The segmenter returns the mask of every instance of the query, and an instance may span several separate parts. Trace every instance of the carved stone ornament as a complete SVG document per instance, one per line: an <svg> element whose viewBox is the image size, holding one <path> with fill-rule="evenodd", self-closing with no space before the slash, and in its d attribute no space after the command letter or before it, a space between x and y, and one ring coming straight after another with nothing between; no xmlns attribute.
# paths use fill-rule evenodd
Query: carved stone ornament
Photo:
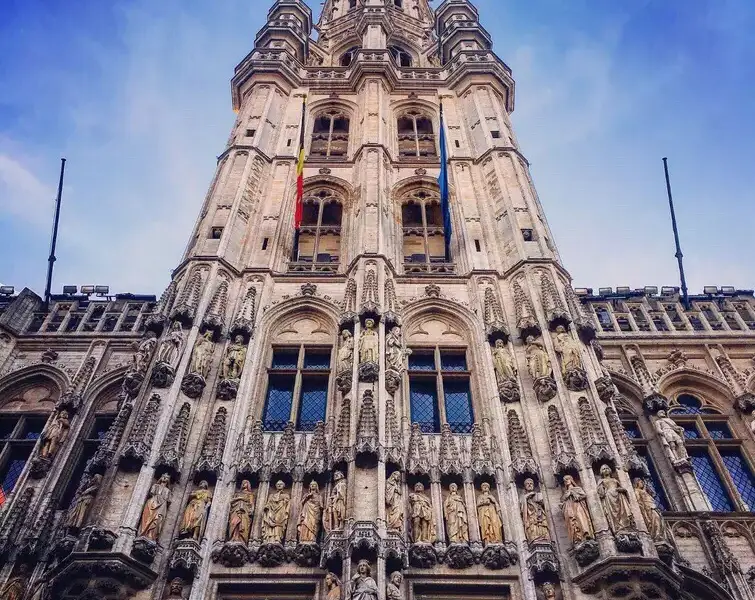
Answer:
<svg viewBox="0 0 755 600"><path fill-rule="evenodd" d="M133 409L133 404L130 402L122 402L119 411L103 437L98 448L86 466L86 472L90 474L95 473L104 473L110 467L114 460L116 452L120 444Z"/></svg>
<svg viewBox="0 0 755 600"><path fill-rule="evenodd" d="M526 357L528 370L533 380L533 388L539 401L546 402L552 399L557 394L557 387L552 375L553 371L550 359L547 350L542 342L531 335L526 338Z"/></svg>
<svg viewBox="0 0 755 600"><path fill-rule="evenodd" d="M172 320L179 320L186 325L191 326L195 317L203 285L203 271L200 269L195 269L186 284L178 298L170 314Z"/></svg>
<svg viewBox="0 0 755 600"><path fill-rule="evenodd" d="M297 455L295 441L295 430L293 422L289 421L286 425L276 448L270 465L273 472L293 473L297 459Z"/></svg>
<svg viewBox="0 0 755 600"><path fill-rule="evenodd" d="M159 362L155 364L152 372L151 381L154 386L158 388L167 388L171 386L175 377L175 369L171 364L164 362Z"/></svg>
<svg viewBox="0 0 755 600"><path fill-rule="evenodd" d="M510 544L497 543L495 544L487 544L480 559L482 565L491 570L500 570L510 566L518 561L518 556L514 546Z"/></svg>
<svg viewBox="0 0 755 600"><path fill-rule="evenodd" d="M352 455L352 450L349 439L351 422L351 411L350 400L348 397L344 397L339 415L334 438L331 448L331 454L330 458L331 466L341 461L349 461Z"/></svg>
<svg viewBox="0 0 755 600"><path fill-rule="evenodd" d="M181 385L181 390L188 398L196 399L201 396L206 386L206 380L202 375L193 372L185 375Z"/></svg>
<svg viewBox="0 0 755 600"><path fill-rule="evenodd" d="M597 541L593 539L587 539L574 545L572 551L576 561L580 566L584 567L590 564L599 558L600 554L599 546Z"/></svg>
<svg viewBox="0 0 755 600"><path fill-rule="evenodd" d="M378 295L378 287L376 271L374 267L368 267L366 271L365 278L363 283L360 310L359 313L361 317L372 316L376 317L380 315L380 307Z"/></svg>
<svg viewBox="0 0 755 600"><path fill-rule="evenodd" d="M609 527L615 538L617 549L621 552L640 552L641 544L638 534L627 491L618 480L610 466L603 464L600 469L600 478L597 485L597 493Z"/></svg>
<svg viewBox="0 0 755 600"><path fill-rule="evenodd" d="M575 473L579 471L579 467L571 438L559 412L556 406L552 405L548 407L548 434L553 462L554 475L563 475L571 472Z"/></svg>
<svg viewBox="0 0 755 600"><path fill-rule="evenodd" d="M59 355L54 349L48 348L42 354L40 359L42 363L48 364L52 364L58 359Z"/></svg>
<svg viewBox="0 0 755 600"><path fill-rule="evenodd" d="M568 305L572 315L574 323L576 327L581 340L586 344L594 340L597 334L597 327L593 318L586 315L581 303L574 290L569 284L564 289Z"/></svg>
<svg viewBox="0 0 755 600"><path fill-rule="evenodd" d="M438 556L432 544L428 543L412 543L409 549L409 561L412 567L427 569L434 567L438 561Z"/></svg>
<svg viewBox="0 0 755 600"><path fill-rule="evenodd" d="M656 378L650 374L644 360L637 349L636 352L629 360L635 375L635 379L639 384L643 393L643 406L647 413L653 414L660 410L668 410L668 399L660 393L657 387Z"/></svg>
<svg viewBox="0 0 755 600"><path fill-rule="evenodd" d="M650 475L647 463L637 452L622 423L615 409L611 405L605 409L606 417L619 453L623 461L625 468L630 475L638 475L645 477Z"/></svg>
<svg viewBox="0 0 755 600"><path fill-rule="evenodd" d="M552 278L547 272L541 270L541 276L540 280L541 286L541 296L543 308L550 327L554 329L558 327L568 327L571 321L570 316L559 295Z"/></svg>
<svg viewBox="0 0 755 600"><path fill-rule="evenodd" d="M190 580L194 578L198 572L202 564L201 549L199 542L193 539L181 539L174 543L169 565L171 573L181 574Z"/></svg>
<svg viewBox="0 0 755 600"><path fill-rule="evenodd" d="M282 544L278 543L263 543L257 551L257 562L264 567L274 567L279 566L284 563L287 559L285 550Z"/></svg>
<svg viewBox="0 0 755 600"><path fill-rule="evenodd" d="M264 460L264 441L262 425L262 421L258 420L251 425L247 442L240 457L238 457L236 467L239 475L251 475L256 473L263 468Z"/></svg>
<svg viewBox="0 0 755 600"><path fill-rule="evenodd" d="M614 399L617 393L616 387L611 376L606 371L606 374L595 381L596 390L601 401L609 405Z"/></svg>
<svg viewBox="0 0 755 600"><path fill-rule="evenodd" d="M173 279L164 291L159 300L152 314L148 315L145 321L145 329L149 331L154 331L159 336L162 332L165 326L169 321L168 317L175 299L177 291L177 282Z"/></svg>
<svg viewBox="0 0 755 600"><path fill-rule="evenodd" d="M229 284L227 280L223 279L218 283L202 320L202 329L212 331L216 339L223 330L228 301L228 292Z"/></svg>
<svg viewBox="0 0 755 600"><path fill-rule="evenodd" d="M379 338L375 326L375 322L372 318L365 321L365 326L360 335L359 346L359 367L358 372L360 381L371 383L378 380L379 374Z"/></svg>
<svg viewBox="0 0 755 600"><path fill-rule="evenodd" d="M676 470L681 473L692 472L691 464L685 444L684 432L684 428L668 417L664 410L659 410L653 423L659 439L660 440L666 454Z"/></svg>
<svg viewBox="0 0 755 600"><path fill-rule="evenodd" d="M355 450L358 454L370 453L371 454L377 454L379 444L377 415L374 403L373 394L371 390L367 389L364 393L361 404L359 419L357 427Z"/></svg>
<svg viewBox="0 0 755 600"><path fill-rule="evenodd" d="M512 461L511 467L512 471L516 477L521 478L531 477L536 480L539 480L537 463L534 459L529 440L523 427L516 411L510 410L507 415L508 421L508 439L510 452Z"/></svg>
<svg viewBox="0 0 755 600"><path fill-rule="evenodd" d="M353 381L353 370L354 342L353 335L348 329L344 329L341 333L341 337L338 350L337 363L337 370L336 384L340 392L345 395L352 389Z"/></svg>
<svg viewBox="0 0 755 600"><path fill-rule="evenodd" d="M298 565L302 567L316 567L319 565L321 556L321 547L316 543L298 543L290 554L293 561Z"/></svg>
<svg viewBox="0 0 755 600"><path fill-rule="evenodd" d="M229 335L233 337L241 334L246 342L253 336L256 311L256 304L257 290L254 285L249 285L241 305L235 318L229 330Z"/></svg>
<svg viewBox="0 0 755 600"><path fill-rule="evenodd" d="M508 328L507 328L502 308L498 298L492 287L486 287L484 293L483 319L486 326L486 334L490 340L501 340L505 342L509 336Z"/></svg>
<svg viewBox="0 0 755 600"><path fill-rule="evenodd" d="M407 471L412 474L428 474L430 470L430 462L428 449L425 440L418 423L413 423L411 429L407 459Z"/></svg>
<svg viewBox="0 0 755 600"><path fill-rule="evenodd" d="M191 405L187 402L185 402L175 417L160 449L156 465L168 468L174 473L180 472L188 438L189 420Z"/></svg>
<svg viewBox="0 0 755 600"><path fill-rule="evenodd" d="M325 473L328 469L328 446L326 438L326 431L324 422L316 422L312 439L304 463L304 469L305 473Z"/></svg>
<svg viewBox="0 0 755 600"><path fill-rule="evenodd" d="M141 537L137 537L134 541L132 549L132 555L138 560L147 564L151 564L154 560L157 552L157 542Z"/></svg>
<svg viewBox="0 0 755 600"><path fill-rule="evenodd" d="M225 542L214 548L211 554L211 560L215 563L219 563L228 568L238 568L252 562L254 556L245 543L241 542Z"/></svg>
<svg viewBox="0 0 755 600"><path fill-rule="evenodd" d="M523 340L531 336L535 337L541 335L541 330L536 318L531 302L518 280L515 280L512 284L512 292L514 299L517 327Z"/></svg>
<svg viewBox="0 0 755 600"><path fill-rule="evenodd" d="M479 475L484 474L493 475L496 467L500 463L497 457L495 465L493 461L493 454L487 438L490 437L492 442L497 443L495 436L487 436L479 423L474 423L472 429L471 451L469 462L473 472Z"/></svg>
<svg viewBox="0 0 755 600"><path fill-rule="evenodd" d="M217 411L205 438L198 458L194 468L195 476L206 475L219 476L223 469L222 458L223 453L226 443L226 427L227 409L221 406Z"/></svg>
<svg viewBox="0 0 755 600"><path fill-rule="evenodd" d="M582 396L578 401L578 408L580 420L580 433L584 446L585 452L593 464L597 464L606 461L613 461L614 457L606 439L601 425L588 399Z"/></svg>
<svg viewBox="0 0 755 600"><path fill-rule="evenodd" d="M401 325L401 316L399 312L399 308L395 284L390 269L386 266L385 271L384 296L385 306L384 320L387 325Z"/></svg>
<svg viewBox="0 0 755 600"><path fill-rule="evenodd" d="M441 425L440 449L438 463L440 472L445 475L452 474L461 474L463 469L461 456L450 426L447 422Z"/></svg>
<svg viewBox="0 0 755 600"><path fill-rule="evenodd" d="M473 554L468 544L466 543L451 543L447 548L444 559L446 564L453 569L463 569L468 568L474 565L475 559Z"/></svg>
<svg viewBox="0 0 755 600"><path fill-rule="evenodd" d="M0 557L6 556L11 547L25 520L31 504L35 491L32 486L27 486L13 504L10 505L10 509L7 514L0 530Z"/></svg>
<svg viewBox="0 0 755 600"><path fill-rule="evenodd" d="M540 541L529 545L527 561L526 562L528 570L534 580L542 580L546 578L558 578L559 571L560 567L558 558L553 545L551 541Z"/></svg>
<svg viewBox="0 0 755 600"><path fill-rule="evenodd" d="M395 401L390 395L386 401L385 420L385 434L384 457L386 462L392 462L399 465L403 464L404 439L396 416Z"/></svg>
<svg viewBox="0 0 755 600"><path fill-rule="evenodd" d="M435 284L430 284L425 287L425 295L431 298L439 298L441 294L441 290L439 286Z"/></svg>
<svg viewBox="0 0 755 600"><path fill-rule="evenodd" d="M341 305L342 310L339 319L339 323L341 327L351 327L353 323L357 320L357 305L357 285L356 280L351 276L347 281L344 294L344 298Z"/></svg>
<svg viewBox="0 0 755 600"><path fill-rule="evenodd" d="M504 402L516 402L520 400L520 393L517 376L517 368L511 352L502 338L497 338L491 350L500 399Z"/></svg>
<svg viewBox="0 0 755 600"><path fill-rule="evenodd" d="M306 297L312 297L316 294L317 290L317 285L312 283L306 283L301 286L301 294Z"/></svg>

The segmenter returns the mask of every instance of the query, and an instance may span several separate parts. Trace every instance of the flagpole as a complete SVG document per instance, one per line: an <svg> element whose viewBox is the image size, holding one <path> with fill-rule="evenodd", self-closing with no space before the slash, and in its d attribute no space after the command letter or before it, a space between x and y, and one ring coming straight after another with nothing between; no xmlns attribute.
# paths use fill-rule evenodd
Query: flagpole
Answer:
<svg viewBox="0 0 755 600"><path fill-rule="evenodd" d="M298 261L298 255L300 232L303 208L303 172L306 116L306 105L307 97L305 93L302 100L302 113L300 129L300 135L299 152L297 158L297 186L295 210L295 228L292 261Z"/></svg>
<svg viewBox="0 0 755 600"><path fill-rule="evenodd" d="M689 310L689 298L683 263L683 254L681 248L671 188L667 159L665 156L662 160L664 165L664 170L671 217L676 249L675 255L677 259L681 282L682 299L683 305L685 310Z"/></svg>
<svg viewBox="0 0 755 600"><path fill-rule="evenodd" d="M44 296L44 310L48 311L51 294L51 289L54 266L56 260L56 250L58 234L60 215L62 196L62 191L64 178L66 159L62 157L61 162L60 175L56 200L50 253L48 260L48 266L45 291Z"/></svg>

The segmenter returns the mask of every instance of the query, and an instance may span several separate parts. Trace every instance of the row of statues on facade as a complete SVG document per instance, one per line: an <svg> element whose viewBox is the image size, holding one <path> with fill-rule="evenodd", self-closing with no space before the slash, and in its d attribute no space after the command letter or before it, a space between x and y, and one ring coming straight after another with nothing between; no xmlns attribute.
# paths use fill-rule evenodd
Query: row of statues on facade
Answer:
<svg viewBox="0 0 755 600"><path fill-rule="evenodd" d="M358 350L359 364L379 363L379 340L374 319L366 319L364 328L360 334ZM398 372L403 370L406 356L410 352L404 347L400 326L394 326L386 335L385 343L386 349L386 368ZM352 333L345 328L341 333L341 338L338 351L337 372L341 373L351 371L354 355L354 339Z"/></svg>
<svg viewBox="0 0 755 600"><path fill-rule="evenodd" d="M368 561L362 559L357 565L356 572L352 577L347 589L348 600L377 600L379 593L377 584L372 576L371 567ZM344 596L343 584L335 573L329 572L325 576L326 600L343 600ZM403 579L403 575L397 571L392 573L386 586L386 600L402 600L400 589Z"/></svg>

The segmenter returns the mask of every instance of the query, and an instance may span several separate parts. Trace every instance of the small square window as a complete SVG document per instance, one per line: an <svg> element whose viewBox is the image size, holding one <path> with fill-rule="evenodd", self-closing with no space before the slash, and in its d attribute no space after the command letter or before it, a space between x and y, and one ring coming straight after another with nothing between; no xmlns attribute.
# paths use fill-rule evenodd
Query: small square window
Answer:
<svg viewBox="0 0 755 600"><path fill-rule="evenodd" d="M246 132L246 137L254 137L256 133L256 130L254 129L247 129Z"/></svg>
<svg viewBox="0 0 755 600"><path fill-rule="evenodd" d="M219 240L222 236L224 228L222 227L212 227L210 231L210 239Z"/></svg>
<svg viewBox="0 0 755 600"><path fill-rule="evenodd" d="M481 247L480 240L476 239L474 241L476 252L481 252Z"/></svg>
<svg viewBox="0 0 755 600"><path fill-rule="evenodd" d="M269 241L269 237L268 239L267 237L263 239L262 245L262 249L263 251L267 249L268 247Z"/></svg>
<svg viewBox="0 0 755 600"><path fill-rule="evenodd" d="M455 146L456 148L460 148L460 144L459 140L454 140Z"/></svg>
<svg viewBox="0 0 755 600"><path fill-rule="evenodd" d="M534 237L533 236L533 230L531 229L521 229L521 231L524 241L528 242L533 241Z"/></svg>
<svg viewBox="0 0 755 600"><path fill-rule="evenodd" d="M501 138L501 134L500 131L491 131L492 138L495 139L499 139Z"/></svg>
<svg viewBox="0 0 755 600"><path fill-rule="evenodd" d="M287 147L291 147L292 143L292 139L288 139L287 142Z"/></svg>

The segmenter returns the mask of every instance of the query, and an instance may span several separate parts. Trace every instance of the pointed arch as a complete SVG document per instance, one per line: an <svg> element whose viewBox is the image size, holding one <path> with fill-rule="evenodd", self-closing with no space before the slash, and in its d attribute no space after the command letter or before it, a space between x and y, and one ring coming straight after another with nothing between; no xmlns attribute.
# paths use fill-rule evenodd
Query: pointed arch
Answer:
<svg viewBox="0 0 755 600"><path fill-rule="evenodd" d="M733 413L734 399L727 385L721 380L707 373L698 370L687 368L680 368L665 374L658 380L657 385L662 394L671 400L677 396L685 393L697 396L703 396L703 402L712 406L724 414L729 414Z"/></svg>
<svg viewBox="0 0 755 600"><path fill-rule="evenodd" d="M71 384L69 376L63 371L54 365L44 363L41 363L22 368L7 375L0 382L0 409L8 402L7 394L12 389L39 378L51 382L57 389L57 395L58 397L67 391Z"/></svg>

